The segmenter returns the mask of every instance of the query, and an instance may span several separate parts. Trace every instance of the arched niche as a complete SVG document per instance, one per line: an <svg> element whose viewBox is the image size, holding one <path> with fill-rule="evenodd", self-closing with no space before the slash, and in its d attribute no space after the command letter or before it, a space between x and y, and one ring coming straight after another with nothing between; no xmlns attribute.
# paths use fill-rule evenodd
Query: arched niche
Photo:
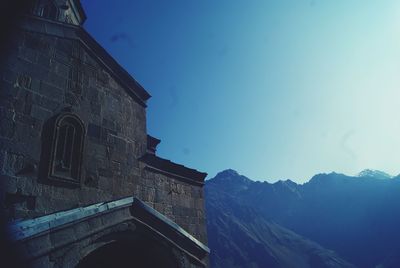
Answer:
<svg viewBox="0 0 400 268"><path fill-rule="evenodd" d="M62 113L52 118L45 123L42 135L42 158L41 156L42 175L44 169L46 172L46 176L49 181L63 182L75 185L80 185L81 179L81 173L83 157L83 152L85 133L85 128L83 123L77 115L70 113Z"/></svg>

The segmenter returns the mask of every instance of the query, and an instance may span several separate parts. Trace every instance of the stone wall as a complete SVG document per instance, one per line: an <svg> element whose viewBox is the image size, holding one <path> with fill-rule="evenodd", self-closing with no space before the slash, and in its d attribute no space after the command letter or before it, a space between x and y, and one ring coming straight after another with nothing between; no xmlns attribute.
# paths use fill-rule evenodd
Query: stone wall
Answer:
<svg viewBox="0 0 400 268"><path fill-rule="evenodd" d="M192 184L146 169L145 168L144 174L136 184L135 182L135 193L138 197L175 222L201 242L207 244L207 238L205 222L204 197L203 188L202 186Z"/></svg>
<svg viewBox="0 0 400 268"><path fill-rule="evenodd" d="M4 197L5 205L12 218L23 218L32 217L87 204L114 199L133 194L134 182L141 175L138 159L146 150L146 123L145 108L128 95L125 89L120 86L88 52L80 41L42 34L21 31L10 46L7 57L1 65L0 78L0 174L7 193ZM83 122L87 132L84 143L83 167L80 187L72 188L43 183L38 183L43 175L40 171L41 148L43 143L50 143L49 137L42 136L43 125L51 117L66 110L79 116Z"/></svg>
<svg viewBox="0 0 400 268"><path fill-rule="evenodd" d="M174 221L202 242L206 243L206 233L203 188L201 183L190 183L152 171L138 159L146 153L147 146L146 117L145 105L133 98L129 91L101 62L78 36L73 33L81 28L48 22L37 19L27 26L47 29L47 32L21 30L9 44L9 50L0 64L0 168L2 203L10 218L31 218L63 210L134 195ZM81 181L78 186L61 185L45 179L47 170L42 168L46 157L43 146L52 142L50 137L44 134L45 123L51 118L63 112L75 113L82 121L85 127L85 132Z"/></svg>

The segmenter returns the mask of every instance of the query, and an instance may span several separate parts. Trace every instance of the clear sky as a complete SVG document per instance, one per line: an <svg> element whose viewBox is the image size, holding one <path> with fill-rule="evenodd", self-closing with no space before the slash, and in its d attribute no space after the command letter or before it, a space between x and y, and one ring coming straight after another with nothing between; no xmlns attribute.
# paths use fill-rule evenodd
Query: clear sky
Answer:
<svg viewBox="0 0 400 268"><path fill-rule="evenodd" d="M158 150L160 156L209 173L209 178L225 168L232 168L253 179L272 181L287 178L302 183L317 173L334 171L353 175L366 168L377 169L396 175L400 172L400 1L395 0L151 0L81 0L88 16L84 28L152 95L147 111L148 133L162 140Z"/></svg>

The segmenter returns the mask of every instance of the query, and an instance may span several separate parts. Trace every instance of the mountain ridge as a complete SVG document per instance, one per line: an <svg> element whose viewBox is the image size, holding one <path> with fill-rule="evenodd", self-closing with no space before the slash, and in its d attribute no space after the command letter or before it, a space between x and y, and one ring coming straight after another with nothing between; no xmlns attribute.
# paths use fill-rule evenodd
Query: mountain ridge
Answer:
<svg viewBox="0 0 400 268"><path fill-rule="evenodd" d="M316 243L300 236L291 231L265 219L257 216L258 212L252 208L237 203L232 195L214 188L210 188L206 184L206 199L207 221L209 237L209 246L211 249L211 266L215 268L223 268L227 267L238 268L259 268L263 267L278 268L292 267L303 268L354 268L354 266L343 260L332 251L324 249Z"/></svg>
<svg viewBox="0 0 400 268"><path fill-rule="evenodd" d="M396 179L400 178L400 174L396 175L391 175L383 171L378 170L374 169L365 169L361 171L355 175L350 175L343 173L333 171L331 172L324 172L318 173L313 176L307 181L300 183L296 182L295 180L286 178L287 179L279 179L273 182L265 180L255 180L239 173L239 172L235 170L230 168L231 169L226 169L219 172L212 178L210 178L206 181L210 181L216 179L226 179L226 175L229 174L231 179L236 179L238 177L254 182L258 182L272 184L283 182L293 183L298 185L302 185L311 181L315 177L324 176L328 175L329 176L334 176L338 175L356 179L359 178L363 178L368 177L366 178L381 179Z"/></svg>
<svg viewBox="0 0 400 268"><path fill-rule="evenodd" d="M357 176L349 176L334 172L317 174L304 184L299 184L285 180L273 183L254 181L236 172L238 176L243 176L249 180L230 178L226 181L220 176L218 180L209 180L206 184L207 189L213 189L220 197L227 196L237 203L253 209L257 216L268 222L273 222L323 246L334 250L342 257L360 267L373 267L383 264L385 259L386 266L380 267L400 267L400 262L395 262L397 266L388 266L400 252L400 247L397 243L400 238L397 228L400 224L400 215L393 213L400 212L400 180L394 179L382 179L375 176L365 176L361 178ZM231 172L230 177L235 173Z"/></svg>

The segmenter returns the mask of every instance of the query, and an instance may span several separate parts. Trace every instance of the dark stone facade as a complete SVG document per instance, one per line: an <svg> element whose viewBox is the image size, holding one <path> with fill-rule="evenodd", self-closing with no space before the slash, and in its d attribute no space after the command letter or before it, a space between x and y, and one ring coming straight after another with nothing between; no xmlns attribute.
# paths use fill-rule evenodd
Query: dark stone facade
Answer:
<svg viewBox="0 0 400 268"><path fill-rule="evenodd" d="M113 200L129 196L135 196L172 220L202 242L206 244L206 235L203 186L205 174L170 162L155 155L154 138L148 136L146 129L146 102L150 95L98 45L80 25L75 25L34 16L27 16L19 23L13 38L7 41L5 56L0 63L0 151L1 201L9 219L30 219L60 211ZM82 123L82 142L78 144L79 131L71 120ZM65 128L61 125L57 126L57 119L65 116L76 119L68 119ZM80 154L79 165L74 162Z"/></svg>

